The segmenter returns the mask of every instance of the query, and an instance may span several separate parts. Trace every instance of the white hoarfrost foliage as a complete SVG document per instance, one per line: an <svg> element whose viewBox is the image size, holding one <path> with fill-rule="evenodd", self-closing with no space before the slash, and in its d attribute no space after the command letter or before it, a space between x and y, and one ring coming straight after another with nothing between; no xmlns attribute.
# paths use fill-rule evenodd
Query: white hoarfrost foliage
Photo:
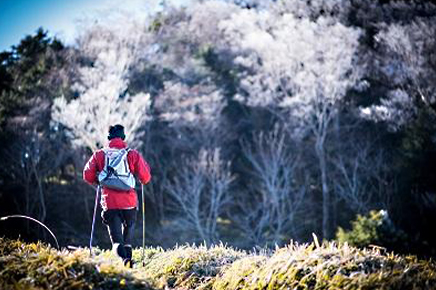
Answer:
<svg viewBox="0 0 436 290"><path fill-rule="evenodd" d="M298 1L276 1L275 5L271 5L271 9L275 10L278 13L291 13L295 16L301 18L309 18L314 19L319 17L323 15L333 15L337 18L341 20L346 20L351 4L349 0L302 0Z"/></svg>
<svg viewBox="0 0 436 290"><path fill-rule="evenodd" d="M52 116L53 120L62 124L71 130L74 144L95 149L107 143L107 133L110 125L121 124L126 128L126 142L137 142L131 145L139 145L137 130L149 118L147 114L150 106L150 95L142 92L131 96L128 91L128 70L135 61L135 54L141 39L129 36L133 31L128 34L123 30L119 30L120 34L113 30L108 30L101 27L95 26L79 40L80 49L84 57L90 58L93 64L85 66L79 68L79 81L74 85L79 97L68 102L63 98L59 98L54 101Z"/></svg>
<svg viewBox="0 0 436 290"><path fill-rule="evenodd" d="M188 33L194 38L194 40L207 45L213 45L218 44L221 40L219 32L217 29L218 24L225 19L229 19L232 14L241 8L233 4L220 1L213 0L211 1L200 2L191 6L186 10L189 15Z"/></svg>
<svg viewBox="0 0 436 290"><path fill-rule="evenodd" d="M215 129L219 124L219 119L222 111L225 106L225 100L223 95L215 86L209 85L197 85L191 86L178 82L165 82L163 91L157 98L155 104L155 109L160 112L160 117L165 121L169 122L173 126L178 126L201 127L211 129Z"/></svg>
<svg viewBox="0 0 436 290"><path fill-rule="evenodd" d="M331 110L334 106L345 94L348 89L359 82L361 74L359 68L353 63L360 33L357 29L346 27L328 18L321 17L315 22L308 19L298 19L291 14L277 15L267 11L258 12L250 10L242 10L239 14L234 14L231 20L222 22L221 27L226 33L229 42L238 56L235 61L239 65L245 67L246 71L241 77L241 84L242 92L237 98L253 106L279 106L290 112L293 117L297 117L302 121L307 121L320 111L324 111L326 105Z"/></svg>
<svg viewBox="0 0 436 290"><path fill-rule="evenodd" d="M182 79L197 82L202 79L210 73L209 69L204 64L204 59L198 55L210 48L219 49L222 37L217 28L219 22L224 19L228 19L235 9L240 9L236 5L219 1L206 1L199 3L195 3L184 9L169 9L158 18L154 22L155 33L154 38L156 50L155 54L150 60L157 65L161 67L168 68Z"/></svg>
<svg viewBox="0 0 436 290"><path fill-rule="evenodd" d="M361 109L360 113L362 117L376 121L383 121L387 123L390 129L394 131L398 129L402 126L408 123L413 116L417 114L417 109L412 99L408 94L408 93L400 89L398 89L393 91L389 92L387 98L381 100L381 104Z"/></svg>
<svg viewBox="0 0 436 290"><path fill-rule="evenodd" d="M373 65L377 69L381 78L393 88L381 101L381 105L375 105L361 110L362 114L367 118L377 121L386 121L392 130L396 130L407 124L418 112L418 107L420 104L428 107L436 102L436 92L433 85L436 81L436 70L434 66L434 60L436 45L435 34L436 36L436 29L434 25L435 18L428 20L423 20L417 19L409 24L403 25L395 23L385 27L375 36L378 46L378 51L376 57L373 57Z"/></svg>
<svg viewBox="0 0 436 290"><path fill-rule="evenodd" d="M327 152L325 146L325 141L338 111L340 103L348 90L357 86L361 80L362 70L356 63L356 53L359 43L360 30L345 26L331 18L321 16L314 21L308 18L299 18L290 13L275 13L268 11L241 10L239 13L235 13L229 21L223 21L220 26L226 35L226 39L236 56L235 63L246 70L239 75L241 91L237 99L249 105L267 107L284 119L284 123L291 129L295 138L302 138L308 134L314 136L314 148L319 164L323 198L323 238L331 237L330 224L330 191L327 176Z"/></svg>
<svg viewBox="0 0 436 290"><path fill-rule="evenodd" d="M393 24L381 31L375 38L378 43L383 46L385 50L389 50L391 56L382 63L381 64L380 68L387 77L396 84L402 84L409 78L419 73L417 70L421 69L424 56L420 55L414 55L414 46L407 30L402 26L398 24Z"/></svg>

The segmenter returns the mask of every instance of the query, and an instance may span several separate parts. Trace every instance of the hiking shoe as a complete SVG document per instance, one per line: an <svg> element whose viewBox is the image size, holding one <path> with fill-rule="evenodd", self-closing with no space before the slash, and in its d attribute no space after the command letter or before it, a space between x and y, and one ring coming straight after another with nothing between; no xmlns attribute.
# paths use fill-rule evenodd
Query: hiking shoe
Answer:
<svg viewBox="0 0 436 290"><path fill-rule="evenodd" d="M134 262L130 259L127 258L123 260L123 263L126 268L133 268L133 266Z"/></svg>
<svg viewBox="0 0 436 290"><path fill-rule="evenodd" d="M128 258L125 251L124 246L118 243L114 243L113 246L112 251L118 256L123 259Z"/></svg>

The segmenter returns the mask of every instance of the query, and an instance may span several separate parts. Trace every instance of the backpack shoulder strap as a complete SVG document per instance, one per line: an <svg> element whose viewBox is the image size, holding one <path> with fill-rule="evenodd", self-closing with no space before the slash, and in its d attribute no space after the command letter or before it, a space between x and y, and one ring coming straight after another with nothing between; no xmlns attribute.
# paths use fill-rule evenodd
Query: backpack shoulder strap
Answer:
<svg viewBox="0 0 436 290"><path fill-rule="evenodd" d="M109 163L109 154L107 154L111 151L121 151L122 149L113 148L107 147L106 147L101 150L103 151L105 158L105 163L104 168L106 168ZM117 163L119 163L118 161Z"/></svg>
<svg viewBox="0 0 436 290"><path fill-rule="evenodd" d="M128 154L133 150L131 148L127 147L123 149L126 151L126 156L130 155Z"/></svg>
<svg viewBox="0 0 436 290"><path fill-rule="evenodd" d="M124 161L124 164L126 172L130 172L130 168L128 162L128 157L129 153L133 150L131 148L127 147L125 148L126 152L126 157Z"/></svg>
<svg viewBox="0 0 436 290"><path fill-rule="evenodd" d="M104 148L100 150L103 152L104 160L104 165L103 170L105 171L107 167L108 163L108 158L107 154L108 148Z"/></svg>

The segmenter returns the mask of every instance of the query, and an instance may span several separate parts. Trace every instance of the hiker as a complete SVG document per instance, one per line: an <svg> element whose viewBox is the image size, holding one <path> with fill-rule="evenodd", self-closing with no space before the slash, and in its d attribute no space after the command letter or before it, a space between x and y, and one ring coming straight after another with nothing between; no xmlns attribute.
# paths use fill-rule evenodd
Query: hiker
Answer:
<svg viewBox="0 0 436 290"><path fill-rule="evenodd" d="M107 226L112 245L113 251L122 259L125 266L132 267L132 242L138 206L138 199L134 189L135 185L134 173L142 184L148 183L151 179L150 168L138 151L128 148L125 140L124 127L118 124L109 128L108 140L109 140L108 146L95 152L89 160L86 165L83 172L83 179L88 183L92 185L100 185L102 188L101 203L102 209L102 221Z"/></svg>

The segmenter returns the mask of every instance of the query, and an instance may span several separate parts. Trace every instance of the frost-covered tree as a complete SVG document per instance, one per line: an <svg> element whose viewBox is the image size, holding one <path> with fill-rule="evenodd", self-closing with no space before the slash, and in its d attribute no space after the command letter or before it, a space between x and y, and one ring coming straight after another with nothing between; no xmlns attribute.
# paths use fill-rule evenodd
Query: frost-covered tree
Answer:
<svg viewBox="0 0 436 290"><path fill-rule="evenodd" d="M177 77L179 81L185 82L191 85L200 82L211 81L211 71L205 64L203 54L210 49L217 50L223 49L222 45L222 36L217 28L220 21L225 19L229 19L233 12L241 8L233 4L222 1L211 0L213 1L196 2L189 6L183 9L170 8L157 16L152 23L151 26L153 33L153 43L154 53L148 59L148 61L167 71L169 71Z"/></svg>
<svg viewBox="0 0 436 290"><path fill-rule="evenodd" d="M434 25L436 18L423 19L419 18L407 24L394 23L386 26L374 37L377 43L377 52L369 55L369 73L374 74L388 86L388 92L381 98L380 103L361 109L362 116L373 120L386 122L392 130L397 130L406 125L417 116L419 109L427 108L434 111L436 100L436 93L434 87L436 80L436 55L435 51L436 47L436 29Z"/></svg>
<svg viewBox="0 0 436 290"><path fill-rule="evenodd" d="M389 199L389 193L388 185L391 186L388 182L386 175L388 171L386 154L381 149L376 147L368 141L362 138L364 140L359 140L355 137L348 140L344 140L340 145L341 151L336 153L333 157L332 184L335 191L339 198L345 201L347 206L353 210L356 214L365 214L374 207L374 204L379 207L387 208Z"/></svg>
<svg viewBox="0 0 436 290"><path fill-rule="evenodd" d="M313 20L315 20L320 17L330 16L335 18L335 20L342 22L347 20L349 11L353 5L359 6L363 2L372 2L365 0L354 1L346 0L303 0L299 1L277 1L274 5L270 5L270 9L278 13L289 13L293 14L296 18L307 18Z"/></svg>
<svg viewBox="0 0 436 290"><path fill-rule="evenodd" d="M156 99L155 107L159 115L162 120L168 122L173 126L187 126L200 127L205 126L209 129L214 130L218 125L220 115L225 105L225 101L219 89L214 86L202 84L191 86L178 82L165 82L163 91Z"/></svg>
<svg viewBox="0 0 436 290"><path fill-rule="evenodd" d="M371 107L362 108L360 112L363 118L370 119L377 122L382 121L387 123L389 128L393 131L397 130L401 127L409 123L412 118L417 115L417 108L411 96L405 91L401 89L398 89L387 92L386 98L381 99L380 104L369 106Z"/></svg>
<svg viewBox="0 0 436 290"><path fill-rule="evenodd" d="M226 104L224 97L218 88L212 85L201 84L190 86L180 82L169 81L164 83L163 91L156 97L154 104L156 116L168 126L167 130L161 132L160 137L165 139L170 145L171 155L167 157L165 166L160 170L162 175L161 184L164 191L169 194L170 206L166 209L177 214L178 225L194 234L199 240L209 242L217 241L219 235L217 227L218 217L223 211L230 195L229 186L232 178L229 165L224 159L220 149L223 143L222 137L226 135L226 128L222 128L222 111Z"/></svg>
<svg viewBox="0 0 436 290"><path fill-rule="evenodd" d="M166 186L172 201L169 210L180 215L179 224L184 231L188 230L196 235L200 240L208 243L218 241L219 234L217 226L218 218L224 211L229 199L229 186L234 178L230 171L230 163L223 160L221 156L220 149L216 148L211 150L205 149L200 150L196 158L186 158L176 174Z"/></svg>
<svg viewBox="0 0 436 290"><path fill-rule="evenodd" d="M153 209L159 208L156 215L163 217L168 197L168 187L172 179L179 176L183 173L178 170L180 166L197 158L199 150L213 150L221 147L226 128L222 127L222 110L227 104L221 89L213 82L213 73L205 64L203 56L204 52L217 44L220 38L216 28L216 23L226 15L230 15L232 11L227 8L233 5L220 1L209 1L202 3L196 3L184 9L168 7L163 11L155 15L147 25L146 29L138 29L133 32L144 35L140 38L133 57L136 61L130 63L131 74L126 76L132 87L131 92L140 92L147 88L151 88L150 92L152 100L150 109L147 113L152 114L154 122L148 122L150 129L145 141L151 164L165 164L154 168L154 175L159 182L152 184L149 197L153 202ZM134 33L125 33L126 44L133 44ZM204 199L213 198L213 192L204 192ZM125 23L131 23L130 19Z"/></svg>
<svg viewBox="0 0 436 290"><path fill-rule="evenodd" d="M136 37L132 36L135 32L133 26L127 31L117 31L99 26L93 26L79 41L79 47L84 59L88 59L89 63L80 67L78 79L73 88L79 93L77 98L69 102L64 98L59 98L54 101L52 116L54 121L62 124L71 130L73 140L76 145L90 148L94 150L106 143L107 131L110 125L118 123L124 125L127 131L127 142L136 142L136 146L140 141L137 134L143 122L149 119L148 113L151 101L149 94L142 92L133 95L129 94L129 70L134 63L141 43L140 34Z"/></svg>
<svg viewBox="0 0 436 290"><path fill-rule="evenodd" d="M330 186L327 174L327 160L325 143L333 122L337 115L339 106L348 89L358 85L361 75L361 70L355 63L356 52L360 30L342 25L330 18L320 17L315 21L305 18L299 19L288 13L276 14L266 11L243 10L239 13L234 14L231 20L222 22L221 27L225 32L235 55L235 63L245 68L244 72L240 73L241 89L237 99L251 106L262 106L270 109L284 120L296 138L314 137L314 148L318 161L318 167L323 196L322 225L324 238L330 237Z"/></svg>
<svg viewBox="0 0 436 290"><path fill-rule="evenodd" d="M242 145L244 157L248 162L250 168L247 172L251 178L248 184L249 194L234 197L239 201L236 202L239 213L232 217L238 226L255 245L270 245L284 243L286 237L297 239L299 226L297 222L297 217L303 203L307 190L305 182L298 182L298 169L299 165L298 154L292 151L286 139L286 134L277 126L270 132L262 132L254 136L252 142L244 141Z"/></svg>
<svg viewBox="0 0 436 290"><path fill-rule="evenodd" d="M223 140L221 139L226 133L226 129L222 127L222 111L226 104L223 94L216 86L204 84L189 86L180 82L165 82L161 94L156 97L155 104L156 115L163 121L167 122L173 133L169 137L174 145L180 149L187 148L196 152L201 147L213 148L221 146Z"/></svg>

